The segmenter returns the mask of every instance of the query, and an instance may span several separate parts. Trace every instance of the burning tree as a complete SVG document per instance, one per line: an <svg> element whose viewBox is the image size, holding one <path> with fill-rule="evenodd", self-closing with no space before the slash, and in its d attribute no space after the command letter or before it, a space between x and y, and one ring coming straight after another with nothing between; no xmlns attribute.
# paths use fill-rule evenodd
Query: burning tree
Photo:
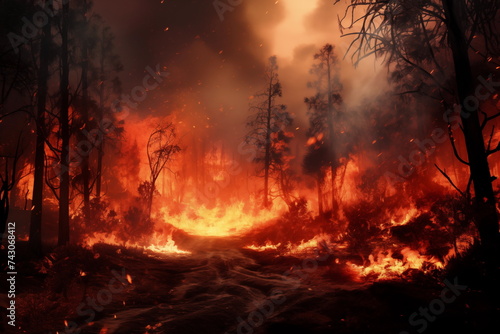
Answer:
<svg viewBox="0 0 500 334"><path fill-rule="evenodd" d="M172 159L173 156L181 150L176 141L176 135L173 123L167 123L169 124L159 126L150 134L147 145L147 153L150 170L150 180L142 183L140 187L142 194L145 199L147 207L147 218L150 219L152 206L153 197L156 190L156 182L162 171Z"/></svg>
<svg viewBox="0 0 500 334"><path fill-rule="evenodd" d="M16 43L11 44L12 31L18 28L20 18L11 13L20 13L25 10L31 10L31 5L23 2L6 1L0 3L0 27L1 35L7 38L0 39L0 145L0 239L5 228L11 205L11 195L20 179L24 176L25 162L20 160L28 159L30 152L26 150L26 146L20 147L29 131L20 131L18 140L14 140L13 128L25 127L32 128L33 112L32 98L35 94L36 88L36 65L32 62L33 58L32 49L27 47L15 47Z"/></svg>
<svg viewBox="0 0 500 334"><path fill-rule="evenodd" d="M247 125L251 130L246 137L247 142L255 147L257 152L255 162L263 165L262 168L264 175L263 206L267 208L271 205L269 179L275 175L283 177L282 173L277 172L283 171L286 163L287 163L286 154L288 150L288 144L292 136L285 128L291 124L292 119L285 105L276 103L276 99L282 96L282 87L278 75L278 71L277 58L274 56L269 58L269 63L266 72L266 79L267 83L266 88L262 91L257 93L255 97L255 102L251 104L250 109L251 115Z"/></svg>
<svg viewBox="0 0 500 334"><path fill-rule="evenodd" d="M353 60L357 62L369 55L386 56L387 63L396 69L395 77L403 81L416 83L405 93L414 92L433 96L449 105L455 103L461 106L460 118L461 124L449 124L451 141L457 158L468 166L474 187L475 199L476 222L482 243L488 254L496 254L499 240L499 229L496 202L488 160L488 155L498 150L487 148L484 141L483 132L487 122L495 118L500 114L488 115L482 110L483 120L479 117L480 101L472 107L470 101L474 98L478 81L474 76L474 70L471 64L471 58L485 59L489 62L499 54L499 40L495 33L494 25L498 16L499 2L493 1L443 0L439 3L434 1L378 1L352 0L346 11L346 15L340 21L341 29L352 29L356 23L360 27L357 31L345 35L354 37L351 46ZM462 130L469 161L460 158L454 145L453 133L459 126ZM449 76L454 77L454 87L447 86ZM447 66L451 53L454 67ZM363 11L359 17L357 10Z"/></svg>
<svg viewBox="0 0 500 334"><path fill-rule="evenodd" d="M59 33L60 45L55 49L59 57L58 66L53 72L59 72L59 91L52 94L57 99L49 99L46 108L50 110L44 117L45 145L51 150L44 153L47 166L53 167L44 169L46 183L59 203L59 245L66 245L70 239L70 207L77 195L81 195L83 199L82 213L85 221L91 219L91 209L101 206L91 205L90 200L94 184L99 183L98 178L91 180L92 172L93 155L98 147L97 175L100 175L102 168L102 142L114 133L118 133L120 129L113 126L113 129L104 128L102 120L104 111L104 86L109 79L104 75L99 78L92 73L97 72L97 67L92 63L90 54L95 50L95 41L100 39L96 36L99 31L106 31L101 20L91 20L86 18L90 8L87 1L73 2L67 1L54 17L60 23L55 31ZM107 43L109 56L102 55L99 70L104 73L105 58L112 55L112 44ZM100 87L98 104L90 92L91 86ZM81 78L81 84L72 85L73 74ZM112 71L118 71L117 61L113 59ZM109 120L115 119L109 114ZM74 39L79 35L82 39Z"/></svg>
<svg viewBox="0 0 500 334"><path fill-rule="evenodd" d="M42 234L41 236L44 190L45 154L45 149L46 131L45 127L46 117L46 107L48 95L48 83L50 76L49 68L52 60L52 56L50 51L53 38L51 30L52 28L52 21L50 16L48 16L48 21L42 28L40 45L38 52L39 63L37 77L36 113L35 117L36 123L36 140L34 166L34 179L31 217L29 238L30 248L34 254L42 254ZM47 2L49 8L53 7Z"/></svg>
<svg viewBox="0 0 500 334"><path fill-rule="evenodd" d="M338 136L335 130L335 123L340 119L340 110L342 103L342 98L340 94L342 87L339 81L338 74L335 70L335 65L338 59L334 53L334 46L327 44L313 57L319 62L311 68L311 73L317 76L317 81L308 84L312 87L316 89L317 93L313 96L305 99L309 111L310 127L308 133L310 138L308 142L309 150L304 159L303 165L305 173L316 175L317 179L318 193L319 213L323 214L323 195L322 190L325 174L325 167L329 167L331 175L331 208L333 213L335 206L335 179L336 171L339 165L339 155L334 148L339 146L337 140Z"/></svg>

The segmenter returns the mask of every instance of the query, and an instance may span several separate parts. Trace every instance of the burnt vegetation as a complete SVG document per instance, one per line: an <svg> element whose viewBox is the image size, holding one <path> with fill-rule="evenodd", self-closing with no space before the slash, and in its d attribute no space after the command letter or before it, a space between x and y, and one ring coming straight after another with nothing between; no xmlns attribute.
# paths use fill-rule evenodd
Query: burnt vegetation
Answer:
<svg viewBox="0 0 500 334"><path fill-rule="evenodd" d="M182 47L170 56L168 65L147 66L141 83L122 82L135 71L123 67L112 30L96 11L92 0L46 1L0 1L0 224L2 268L7 268L7 222L17 221L18 271L27 274L19 279L19 323L23 330L34 334L64 327L72 319L84 333L107 333L116 318L116 332L224 333L240 326L232 320L258 308L255 301L277 302L270 292L277 286L288 303L256 326L255 333L343 333L383 333L405 330L414 311L435 298L454 278L467 285L460 302L447 306L446 315L433 322L434 331L486 331L498 315L500 241L498 216L500 149L500 46L498 1L466 0L369 0L336 1L338 28L348 45L345 55L332 40L295 50L309 65L300 79L302 90L297 92L291 68L297 64L273 55L261 61L245 54L246 69L226 65L235 55L220 49L205 33L192 35L194 50L218 50L209 57L193 56ZM350 78L356 67L371 61L388 70L383 92L376 97L352 99L357 94ZM88 321L76 309L105 288L111 271L125 267L131 272L106 308L95 309L94 318ZM207 84L198 73L203 66L222 70ZM204 101L224 88L223 101ZM42 13L46 21L28 22ZM300 106L289 96L298 95Z"/></svg>

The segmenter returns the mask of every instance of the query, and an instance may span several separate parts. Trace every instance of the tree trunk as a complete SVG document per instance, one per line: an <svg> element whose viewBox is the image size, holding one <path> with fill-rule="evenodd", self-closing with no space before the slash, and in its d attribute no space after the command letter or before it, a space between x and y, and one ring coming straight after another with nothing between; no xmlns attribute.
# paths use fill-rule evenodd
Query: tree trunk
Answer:
<svg viewBox="0 0 500 334"><path fill-rule="evenodd" d="M318 172L317 177L318 203L318 207L319 215L322 216L323 216L324 212L323 205L323 201L322 186L323 180L322 173L320 172Z"/></svg>
<svg viewBox="0 0 500 334"><path fill-rule="evenodd" d="M83 36L82 55L82 106L81 115L83 124L82 125L84 130L89 131L88 127L87 129L89 118L88 103L89 99L88 88L88 36ZM92 148L93 147L88 147L88 152L82 155L81 170L83 185L83 211L85 219L90 219L90 181L89 162L89 158ZM80 141L84 141L87 139L82 131L80 134ZM87 15L87 1L84 1L84 15ZM88 25L87 19L84 24Z"/></svg>
<svg viewBox="0 0 500 334"><path fill-rule="evenodd" d="M152 181L150 185L151 188L150 189L148 196L147 211L147 215L148 221L151 221L152 208L153 198L155 190L155 181Z"/></svg>
<svg viewBox="0 0 500 334"><path fill-rule="evenodd" d="M450 44L454 61L459 102L462 107L461 119L463 127L470 171L474 186L476 211L476 224L479 231L482 244L487 252L494 256L498 256L495 251L499 240L499 230L497 210L495 205L496 201L493 190L491 177L484 140L477 109L471 111L464 103L469 96L474 96L474 85L475 81L473 78L466 39L461 23L465 4L463 0L442 0L445 12Z"/></svg>
<svg viewBox="0 0 500 334"><path fill-rule="evenodd" d="M264 180L264 207L267 208L270 206L269 197L269 173L271 162L271 126L272 108L273 86L273 77L274 73L271 70L270 79L268 97L267 122L266 126L265 159L265 163L264 167L265 171Z"/></svg>
<svg viewBox="0 0 500 334"><path fill-rule="evenodd" d="M104 117L104 91L105 87L104 83L105 81L104 66L106 49L105 48L105 34L103 30L102 39L102 43L100 65L100 76L99 99L99 115L98 120L101 121ZM102 138L98 143L97 149L98 151L97 169L96 182L96 197L98 201L100 201L102 184L102 170L104 151L104 144L105 136L103 132Z"/></svg>
<svg viewBox="0 0 500 334"><path fill-rule="evenodd" d="M47 22L42 30L42 36L39 57L40 61L37 81L38 89L37 93L36 146L34 166L34 177L32 206L30 226L29 242L30 250L35 254L42 255L42 224L44 177L45 153L44 154L45 142L45 112L47 95L48 89L47 84L49 76L49 55L51 39L51 18L48 14Z"/></svg>
<svg viewBox="0 0 500 334"><path fill-rule="evenodd" d="M289 209L291 208L293 203L292 198L288 189L287 188L285 172L282 168L280 171L279 178L280 186L283 198Z"/></svg>
<svg viewBox="0 0 500 334"><path fill-rule="evenodd" d="M332 88L331 77L331 71L330 54L327 63L327 71L328 87L327 85L328 93L328 115L327 115L329 134L329 147L331 154L330 159L331 181L331 207L332 217L334 216L335 202L335 174L336 174L334 148L334 137L333 114Z"/></svg>
<svg viewBox="0 0 500 334"><path fill-rule="evenodd" d="M63 5L61 36L62 41L61 48L61 62L62 66L60 86L61 98L60 122L61 126L61 139L62 139L60 188L59 203L59 230L58 245L67 245L70 239L69 232L69 204L70 182L69 170L70 166L69 155L70 136L68 111L69 107L69 93L68 89L69 83L68 45L68 27L69 1Z"/></svg>

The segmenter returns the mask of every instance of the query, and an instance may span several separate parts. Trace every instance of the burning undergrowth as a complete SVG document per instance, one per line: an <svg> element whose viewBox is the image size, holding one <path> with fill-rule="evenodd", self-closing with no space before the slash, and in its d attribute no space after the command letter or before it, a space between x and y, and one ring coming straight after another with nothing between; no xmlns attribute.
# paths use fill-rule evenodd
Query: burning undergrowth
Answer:
<svg viewBox="0 0 500 334"><path fill-rule="evenodd" d="M444 269L450 258L463 254L477 239L477 232L472 221L470 208L465 199L454 195L440 196L428 196L426 201L420 200L405 209L396 204L394 209L388 210L390 198L386 198L386 206L382 207L369 202L361 202L351 205L346 205L341 212L334 214L330 212L322 216L315 216L309 211L305 200L299 200L277 219L264 226L255 229L245 235L249 249L261 251L273 251L280 255L287 254L302 257L331 250L335 255L334 264L346 264L362 278L371 280L401 278L424 274L433 274Z"/></svg>

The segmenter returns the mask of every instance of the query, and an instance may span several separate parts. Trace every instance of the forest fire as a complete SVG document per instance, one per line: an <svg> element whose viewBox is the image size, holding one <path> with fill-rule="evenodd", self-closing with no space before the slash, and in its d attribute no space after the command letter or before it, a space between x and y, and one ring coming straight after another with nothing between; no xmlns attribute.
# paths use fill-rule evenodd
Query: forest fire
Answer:
<svg viewBox="0 0 500 334"><path fill-rule="evenodd" d="M182 212L178 215L168 215L169 209L165 207L160 209L160 214L169 217L168 222L175 227L180 229L193 235L204 236L231 236L240 235L275 218L279 215L279 211L275 210L271 211L265 210L255 209L255 204L240 202L225 206L216 204L214 208L209 208L202 206L189 206Z"/></svg>
<svg viewBox="0 0 500 334"><path fill-rule="evenodd" d="M8 321L0 329L18 333L174 333L247 334L312 333L480 333L498 330L500 262L499 202L500 198L500 73L499 2L483 0L401 1L352 0L214 1L42 1L10 1L0 1L0 213L2 279L9 283L9 293L0 299L0 312Z"/></svg>
<svg viewBox="0 0 500 334"><path fill-rule="evenodd" d="M148 239L148 244L142 245L139 243L134 243L117 239L114 235L97 234L93 236L86 238L84 242L84 246L91 248L97 244L102 244L113 245L121 247L130 248L142 249L164 254L190 254L190 252L181 250L177 247L175 243L170 236L166 238L155 233L149 241Z"/></svg>

